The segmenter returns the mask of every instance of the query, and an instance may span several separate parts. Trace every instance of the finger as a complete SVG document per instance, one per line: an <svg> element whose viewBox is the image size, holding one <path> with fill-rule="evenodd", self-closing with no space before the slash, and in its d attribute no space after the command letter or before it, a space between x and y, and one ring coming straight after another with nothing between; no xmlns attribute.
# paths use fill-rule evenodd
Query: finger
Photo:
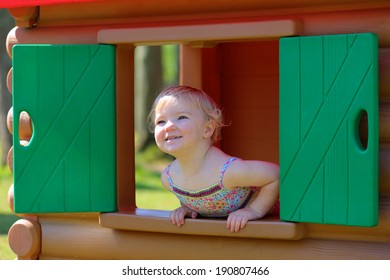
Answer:
<svg viewBox="0 0 390 280"><path fill-rule="evenodd" d="M234 215L234 214L230 216L230 218L229 227L228 227L231 232L235 232L236 225L237 221L237 215Z"/></svg>
<svg viewBox="0 0 390 280"><path fill-rule="evenodd" d="M176 221L177 219L177 225L180 226L184 225L185 221L186 212L181 209L181 210L177 212Z"/></svg>
<svg viewBox="0 0 390 280"><path fill-rule="evenodd" d="M230 230L232 218L232 216L233 215L229 214L227 220L227 224L226 225L227 229L229 229Z"/></svg>
<svg viewBox="0 0 390 280"><path fill-rule="evenodd" d="M170 215L170 219L173 225L174 224L175 225L176 224L175 215L175 210L171 212Z"/></svg>
<svg viewBox="0 0 390 280"><path fill-rule="evenodd" d="M180 226L180 223L177 217L178 217L178 210L175 210L171 212L170 216L171 222L175 225Z"/></svg>
<svg viewBox="0 0 390 280"><path fill-rule="evenodd" d="M246 217L238 217L235 221L235 223L233 229L234 232L238 232L243 228L244 228L248 220Z"/></svg>
<svg viewBox="0 0 390 280"><path fill-rule="evenodd" d="M234 223L234 226L232 228L232 232L238 232L240 229L241 221L240 219L236 219Z"/></svg>
<svg viewBox="0 0 390 280"><path fill-rule="evenodd" d="M185 221L184 218L186 214L186 212L181 208L174 210L171 215L171 219L172 223L178 226L179 227L183 225Z"/></svg>
<svg viewBox="0 0 390 280"><path fill-rule="evenodd" d="M192 219L195 219L196 218L198 214L196 212L192 211L191 216Z"/></svg>
<svg viewBox="0 0 390 280"><path fill-rule="evenodd" d="M243 218L241 221L241 223L240 223L238 231L239 231L245 227L248 221L248 219L247 218Z"/></svg>

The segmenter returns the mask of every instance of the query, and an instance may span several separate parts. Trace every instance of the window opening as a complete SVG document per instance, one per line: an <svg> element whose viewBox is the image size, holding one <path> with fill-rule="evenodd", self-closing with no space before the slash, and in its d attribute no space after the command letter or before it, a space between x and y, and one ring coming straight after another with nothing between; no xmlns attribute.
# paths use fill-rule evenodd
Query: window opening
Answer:
<svg viewBox="0 0 390 280"><path fill-rule="evenodd" d="M218 45L216 58L221 60L221 92L217 92L204 78L202 88L211 95L221 95L213 98L219 100L223 108L225 117L232 124L223 129L221 147L226 153L246 159L258 159L278 163L278 41L263 41L261 42L240 42L222 43ZM163 45L150 47L140 46L135 49L135 127L136 204L138 208L165 210L171 210L178 207L179 203L176 197L162 187L160 180L160 173L172 158L160 152L154 141L153 135L148 131L145 120L155 96L166 86L178 84L179 54L179 49L177 45ZM240 112L249 112L252 117L248 119ZM203 68L207 70L209 61L203 60ZM154 60L151 65L147 65L147 56ZM237 94L240 88L244 88L245 94ZM259 128L253 132L253 127Z"/></svg>
<svg viewBox="0 0 390 280"><path fill-rule="evenodd" d="M136 206L139 208L165 210L171 210L176 208L180 205L177 199L161 185L160 178L161 172L172 158L162 153L157 147L154 141L154 135L148 129L146 118L156 95L165 87L178 84L179 68L179 45L164 45L160 46L139 46L135 48L134 93L135 162L136 200Z"/></svg>

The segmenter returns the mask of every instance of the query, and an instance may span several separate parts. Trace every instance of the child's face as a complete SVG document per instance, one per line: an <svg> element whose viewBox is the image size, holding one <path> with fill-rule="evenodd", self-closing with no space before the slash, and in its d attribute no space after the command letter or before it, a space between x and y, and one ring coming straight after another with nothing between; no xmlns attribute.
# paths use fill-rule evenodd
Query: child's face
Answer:
<svg viewBox="0 0 390 280"><path fill-rule="evenodd" d="M207 138L208 132L208 122L200 109L196 107L193 103L187 100L174 98L175 97L166 96L161 99L156 107L155 122L155 140L159 148L164 152L170 154L175 157L183 153L186 154L191 151L196 151L196 145L198 145Z"/></svg>

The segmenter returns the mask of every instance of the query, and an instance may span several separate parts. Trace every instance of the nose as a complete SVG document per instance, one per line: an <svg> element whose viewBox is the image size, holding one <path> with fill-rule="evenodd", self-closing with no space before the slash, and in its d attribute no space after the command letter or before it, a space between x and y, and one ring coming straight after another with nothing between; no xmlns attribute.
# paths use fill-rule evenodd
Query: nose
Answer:
<svg viewBox="0 0 390 280"><path fill-rule="evenodd" d="M165 125L164 129L167 131L175 129L176 125L175 127L175 123L170 120L168 120Z"/></svg>

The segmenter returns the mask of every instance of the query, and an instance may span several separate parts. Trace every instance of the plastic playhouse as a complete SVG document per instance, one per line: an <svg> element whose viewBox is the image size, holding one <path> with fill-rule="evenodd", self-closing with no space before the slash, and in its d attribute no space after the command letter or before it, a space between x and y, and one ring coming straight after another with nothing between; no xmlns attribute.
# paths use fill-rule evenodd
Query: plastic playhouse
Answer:
<svg viewBox="0 0 390 280"><path fill-rule="evenodd" d="M13 97L13 149L11 154L14 182L9 191L9 206L21 218L9 229L9 245L19 259L381 259L390 259L390 2L386 0L300 0L185 1L177 0L122 1L118 0L2 0L0 7L8 8L17 25L9 32L6 44L12 63L7 82ZM138 45L180 44L180 83L205 89L221 105L232 124L224 129L221 145L226 152L248 159L261 159L279 163L281 168L280 189L281 216L251 222L239 233L228 232L222 219L189 219L181 229L171 224L168 211L137 208L135 201L134 130L134 51ZM26 111L32 121L23 118Z"/></svg>

